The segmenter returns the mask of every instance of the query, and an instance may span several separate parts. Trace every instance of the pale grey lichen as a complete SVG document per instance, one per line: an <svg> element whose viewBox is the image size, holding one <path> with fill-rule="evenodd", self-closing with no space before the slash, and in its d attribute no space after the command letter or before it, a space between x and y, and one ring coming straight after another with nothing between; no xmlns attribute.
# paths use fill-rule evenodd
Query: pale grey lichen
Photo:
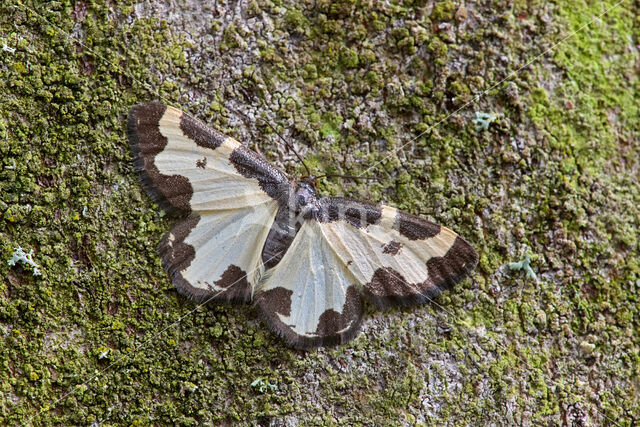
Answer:
<svg viewBox="0 0 640 427"><path fill-rule="evenodd" d="M98 359L100 360L108 358L108 357L110 350L110 349L103 347L100 348L101 352L98 355Z"/></svg>
<svg viewBox="0 0 640 427"><path fill-rule="evenodd" d="M522 261L509 263L508 266L510 270L515 271L524 270L527 277L537 282L537 276L533 270L530 265L531 261L530 255L527 253Z"/></svg>
<svg viewBox="0 0 640 427"><path fill-rule="evenodd" d="M251 383L251 387L252 387L260 392L260 393L264 393L268 391L276 391L277 389L277 384L271 384L267 379L266 383L262 378L258 378Z"/></svg>
<svg viewBox="0 0 640 427"><path fill-rule="evenodd" d="M15 53L16 49L16 48L9 47L5 42L2 47L3 52L4 51L12 54Z"/></svg>
<svg viewBox="0 0 640 427"><path fill-rule="evenodd" d="M488 130L489 125L496 119L495 115L489 113L479 112L475 112L476 118L471 121L476 125L475 130L479 132L484 130Z"/></svg>
<svg viewBox="0 0 640 427"><path fill-rule="evenodd" d="M30 250L27 254L19 245L14 251L11 258L8 261L8 265L15 266L17 262L21 262L31 267L32 267L32 276L41 276L40 266L33 260L33 250Z"/></svg>

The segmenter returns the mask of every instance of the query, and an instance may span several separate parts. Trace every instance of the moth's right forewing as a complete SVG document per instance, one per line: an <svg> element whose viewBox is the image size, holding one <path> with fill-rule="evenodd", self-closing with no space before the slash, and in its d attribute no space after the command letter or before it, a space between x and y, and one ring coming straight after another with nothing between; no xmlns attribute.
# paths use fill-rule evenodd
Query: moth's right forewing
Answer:
<svg viewBox="0 0 640 427"><path fill-rule="evenodd" d="M341 261L357 280L365 296L377 306L420 304L431 300L442 292L464 279L477 264L478 256L471 246L454 232L447 228L391 207L341 198L326 198L322 200L325 211L333 213L325 217L321 225L322 234Z"/></svg>

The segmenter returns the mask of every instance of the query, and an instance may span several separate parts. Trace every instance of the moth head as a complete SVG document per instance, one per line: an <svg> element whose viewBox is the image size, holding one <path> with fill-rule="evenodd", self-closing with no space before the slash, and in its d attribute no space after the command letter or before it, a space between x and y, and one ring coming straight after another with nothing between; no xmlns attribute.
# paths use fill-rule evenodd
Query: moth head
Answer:
<svg viewBox="0 0 640 427"><path fill-rule="evenodd" d="M310 177L305 177L297 182L293 200L293 210L296 212L302 212L313 211L317 209L317 202L318 198L315 186L315 179Z"/></svg>

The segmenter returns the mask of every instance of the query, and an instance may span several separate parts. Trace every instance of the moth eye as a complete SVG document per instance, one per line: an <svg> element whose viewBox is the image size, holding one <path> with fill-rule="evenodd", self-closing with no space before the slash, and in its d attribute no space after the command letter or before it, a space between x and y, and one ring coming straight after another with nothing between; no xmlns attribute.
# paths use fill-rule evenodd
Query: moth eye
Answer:
<svg viewBox="0 0 640 427"><path fill-rule="evenodd" d="M306 199L303 195L299 195L298 198L298 204L301 206L305 206L307 204L307 200Z"/></svg>

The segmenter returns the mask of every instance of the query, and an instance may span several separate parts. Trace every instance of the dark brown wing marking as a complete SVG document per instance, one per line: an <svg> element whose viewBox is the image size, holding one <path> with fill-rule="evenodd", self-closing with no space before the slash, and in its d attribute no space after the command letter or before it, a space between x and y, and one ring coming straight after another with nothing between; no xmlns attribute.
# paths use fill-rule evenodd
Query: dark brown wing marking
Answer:
<svg viewBox="0 0 640 427"><path fill-rule="evenodd" d="M199 146L204 148L215 149L221 146L228 138L220 132L208 126L196 119L184 113L182 113L179 126L183 133Z"/></svg>
<svg viewBox="0 0 640 427"><path fill-rule="evenodd" d="M396 241L392 240L392 241L385 245L383 245L383 253L388 254L397 255L400 251L402 247L402 244Z"/></svg>
<svg viewBox="0 0 640 427"><path fill-rule="evenodd" d="M293 290L277 287L261 293L256 296L256 303L263 318L272 331L284 339L288 345L297 349L309 349L321 346L327 346L343 344L352 340L359 332L362 320L362 302L359 290L354 285L347 289L345 302L341 314L331 309L324 311L318 319L317 327L314 333L306 335L301 335L297 333L288 325L281 320L279 314L285 317L290 316Z"/></svg>
<svg viewBox="0 0 640 427"><path fill-rule="evenodd" d="M427 221L419 217L407 213L397 209L397 216L393 227L403 235L411 240L422 240L433 237L439 233L441 229L440 225Z"/></svg>
<svg viewBox="0 0 640 427"><path fill-rule="evenodd" d="M355 286L350 286L347 290L345 303L342 309L341 313L331 309L327 310L320 316L317 329L315 333L321 340L321 345L330 345L341 344L351 339L359 330L360 324L362 317L362 304L359 289Z"/></svg>
<svg viewBox="0 0 640 427"><path fill-rule="evenodd" d="M143 186L152 199L166 211L173 214L188 214L191 210L189 202L193 193L191 185L186 177L178 175L167 176L160 173L154 163L155 156L164 150L167 144L167 138L162 135L159 128L159 123L168 107L158 103L149 103L132 108L128 120L128 131L131 149L134 161L134 168L138 171Z"/></svg>
<svg viewBox="0 0 640 427"><path fill-rule="evenodd" d="M241 175L247 178L254 178L258 180L259 184L263 191L283 205L287 203L289 199L289 193L291 190L291 185L286 176L261 156L249 149L243 146L239 146L231 153L230 161Z"/></svg>
<svg viewBox="0 0 640 427"><path fill-rule="evenodd" d="M428 279L420 283L409 283L400 272L388 267L378 268L374 273L372 280L364 285L364 295L371 303L378 307L388 307L394 305L408 306L430 302L444 291L449 289L469 275L477 263L478 259L477 255L468 243L458 236L453 246L443 257L432 258L426 262L429 273Z"/></svg>
<svg viewBox="0 0 640 427"><path fill-rule="evenodd" d="M377 204L365 201L360 201L339 197L326 197L319 200L322 211L317 219L322 222L331 222L341 220L346 221L355 227L360 228L365 228L371 224L375 224L381 219L381 206Z"/></svg>
<svg viewBox="0 0 640 427"><path fill-rule="evenodd" d="M444 256L431 258L426 262L430 275L430 279L436 287L442 290L449 289L464 279L476 266L479 260L478 255L471 245L461 237L457 236L453 245Z"/></svg>

